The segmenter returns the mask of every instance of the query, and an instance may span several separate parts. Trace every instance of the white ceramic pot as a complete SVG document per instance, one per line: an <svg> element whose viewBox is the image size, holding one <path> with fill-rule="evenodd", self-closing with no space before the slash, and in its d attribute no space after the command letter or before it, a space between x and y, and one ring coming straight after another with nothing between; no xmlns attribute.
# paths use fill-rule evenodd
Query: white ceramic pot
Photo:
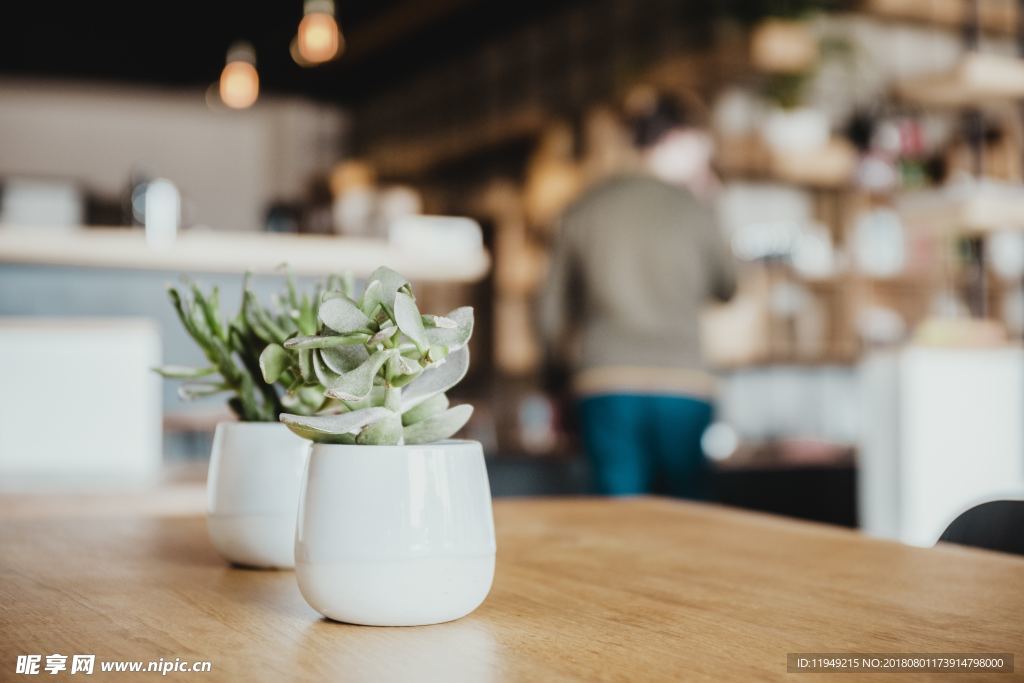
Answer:
<svg viewBox="0 0 1024 683"><path fill-rule="evenodd" d="M424 625L450 621L467 615L480 605L490 590L495 566L495 542L489 484L481 445L471 441L447 441L434 444L410 446L364 446L313 444L300 506L296 540L296 573L301 594L312 607L331 619L356 624L390 626Z"/></svg>
<svg viewBox="0 0 1024 683"><path fill-rule="evenodd" d="M207 519L210 538L219 553L230 562L245 566L264 568L290 568L294 566L294 538L299 498L310 442L297 436L281 423L225 422L217 425L212 450L207 483L208 512Z"/></svg>

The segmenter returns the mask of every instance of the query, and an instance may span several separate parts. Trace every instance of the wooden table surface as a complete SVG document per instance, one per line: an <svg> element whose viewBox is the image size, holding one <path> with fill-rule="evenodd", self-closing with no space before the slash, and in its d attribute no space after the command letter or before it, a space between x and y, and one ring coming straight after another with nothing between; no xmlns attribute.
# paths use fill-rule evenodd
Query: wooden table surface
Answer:
<svg viewBox="0 0 1024 683"><path fill-rule="evenodd" d="M211 660L212 673L171 674L165 679L210 681L645 680L689 681L824 680L825 674L787 674L787 652L1009 652L1024 656L1024 559L954 547L919 549L866 538L854 532L729 509L654 499L502 500L495 503L498 561L494 588L480 610L456 623L416 628L357 627L325 621L303 602L291 573L230 569L208 544L203 517L157 506L128 513L107 502L90 515L88 505L38 505L0 500L0 680L32 680L13 675L17 654L96 654L97 660ZM915 674L911 680L1021 680L1022 660L1012 674ZM843 681L906 679L906 675L832 674ZM111 680L135 680L128 674L105 674ZM160 680L154 673L135 678Z"/></svg>

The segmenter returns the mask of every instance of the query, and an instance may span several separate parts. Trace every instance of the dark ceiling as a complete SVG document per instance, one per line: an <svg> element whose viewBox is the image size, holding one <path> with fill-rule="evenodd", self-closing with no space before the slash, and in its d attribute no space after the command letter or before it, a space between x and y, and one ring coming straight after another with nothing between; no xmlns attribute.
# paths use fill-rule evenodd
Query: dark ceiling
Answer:
<svg viewBox="0 0 1024 683"><path fill-rule="evenodd" d="M389 88L442 61L470 51L487 40L579 0L497 2L493 0L337 0L339 22L348 44L346 52L337 62L311 69L301 68L290 59L289 46L302 15L302 0L182 0L144 2L139 0L36 0L5 4L0 17L0 75L109 81L165 86L205 87L217 79L229 44L242 38L255 44L263 92L299 94L344 104L356 104L380 89Z"/></svg>

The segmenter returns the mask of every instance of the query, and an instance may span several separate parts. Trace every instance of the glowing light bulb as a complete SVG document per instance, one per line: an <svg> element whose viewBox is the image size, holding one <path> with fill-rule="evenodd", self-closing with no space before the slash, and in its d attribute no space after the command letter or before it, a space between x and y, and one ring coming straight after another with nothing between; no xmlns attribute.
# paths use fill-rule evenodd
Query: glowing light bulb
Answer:
<svg viewBox="0 0 1024 683"><path fill-rule="evenodd" d="M255 65L255 51L249 43L237 43L228 50L227 62L221 74L219 85L220 96L225 105L234 109L244 109L250 107L256 102L259 92L259 77Z"/></svg>
<svg viewBox="0 0 1024 683"><path fill-rule="evenodd" d="M307 64L319 64L330 60L337 56L342 45L341 35L336 21L334 17L334 6L332 0L307 0L304 10L305 14L298 27L297 42L298 53Z"/></svg>
<svg viewBox="0 0 1024 683"><path fill-rule="evenodd" d="M306 68L315 66L317 65L305 59L299 50L298 43L298 37L297 35L292 38L289 47L289 53L295 63L302 67Z"/></svg>

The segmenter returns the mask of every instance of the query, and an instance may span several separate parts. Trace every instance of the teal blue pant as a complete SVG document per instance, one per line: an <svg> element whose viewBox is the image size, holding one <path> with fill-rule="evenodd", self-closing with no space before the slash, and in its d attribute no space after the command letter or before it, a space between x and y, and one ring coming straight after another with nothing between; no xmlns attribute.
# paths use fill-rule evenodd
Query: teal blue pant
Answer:
<svg viewBox="0 0 1024 683"><path fill-rule="evenodd" d="M706 401L689 397L657 395L609 394L581 399L578 406L583 445L591 465L597 492L606 495L631 495L655 493L690 499L704 499L708 497L708 464L701 448L701 436L712 420L712 405Z"/></svg>

